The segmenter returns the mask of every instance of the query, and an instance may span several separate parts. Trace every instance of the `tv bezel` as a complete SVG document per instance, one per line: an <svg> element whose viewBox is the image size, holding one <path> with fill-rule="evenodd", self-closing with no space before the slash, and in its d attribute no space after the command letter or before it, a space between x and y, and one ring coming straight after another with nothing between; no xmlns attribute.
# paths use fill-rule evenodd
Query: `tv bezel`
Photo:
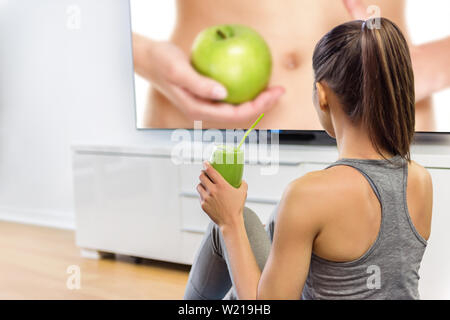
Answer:
<svg viewBox="0 0 450 320"><path fill-rule="evenodd" d="M294 130L272 129L267 129L270 131L276 131L279 135L279 144L288 145L336 145L336 140L328 135L325 130ZM415 131L414 143L434 143L447 142L450 137L450 132L432 131ZM171 131L179 129L182 129L190 131L194 131L194 128L141 128L137 126L137 118L135 118L135 126L137 131ZM227 129L218 129L224 133ZM210 128L205 128L201 131L204 132ZM259 129L255 129L259 137ZM243 130L241 129L229 129L227 130Z"/></svg>

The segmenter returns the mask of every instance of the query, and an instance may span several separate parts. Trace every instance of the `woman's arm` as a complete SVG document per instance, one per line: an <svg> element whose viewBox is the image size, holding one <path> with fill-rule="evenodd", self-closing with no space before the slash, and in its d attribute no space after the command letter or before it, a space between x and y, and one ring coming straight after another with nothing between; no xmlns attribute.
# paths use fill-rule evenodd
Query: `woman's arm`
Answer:
<svg viewBox="0 0 450 320"><path fill-rule="evenodd" d="M257 298L265 300L270 299L286 299L299 300L309 271L310 262L315 238L321 231L324 219L322 204L317 200L320 196L315 194L317 190L314 186L314 174L309 174L290 184L286 190L280 203L271 250L259 283Z"/></svg>
<svg viewBox="0 0 450 320"><path fill-rule="evenodd" d="M236 220L236 224L224 225L220 228L226 245L231 272L234 281L237 297L242 300L256 300L258 285L261 275L261 271L258 266L249 242L246 231L243 219Z"/></svg>
<svg viewBox="0 0 450 320"><path fill-rule="evenodd" d="M434 93L450 87L450 68L448 67L450 64L450 37L447 38L417 46L411 46L411 52L412 60L415 77L416 99L418 101L427 97Z"/></svg>
<svg viewBox="0 0 450 320"><path fill-rule="evenodd" d="M254 256L246 233L243 216L243 210L247 194L247 185L244 180L239 189L232 187L208 162L204 162L205 169L201 174L199 178L200 182L197 187L202 208L220 229L224 239L228 255L232 277L236 286L237 295L239 299L252 300L256 299L257 288L261 273Z"/></svg>
<svg viewBox="0 0 450 320"><path fill-rule="evenodd" d="M416 101L419 101L430 96L434 93L450 87L450 68L446 67L450 64L450 36L444 39L416 46L410 46L412 60L415 77ZM363 20L368 17L368 13L362 0L343 0L343 3L353 19L359 19Z"/></svg>
<svg viewBox="0 0 450 320"><path fill-rule="evenodd" d="M229 185L207 162L206 169L200 176L200 183L197 189L200 195L202 208L219 227L223 235L228 255L229 265L236 288L238 299L299 299L308 273L314 239L319 232L322 224L321 208L317 204L311 190L310 175L304 177L291 184L287 189L280 204L272 249L265 267L261 274L254 256L246 232L243 219L243 210L247 190L247 186L244 181L240 189L236 189Z"/></svg>

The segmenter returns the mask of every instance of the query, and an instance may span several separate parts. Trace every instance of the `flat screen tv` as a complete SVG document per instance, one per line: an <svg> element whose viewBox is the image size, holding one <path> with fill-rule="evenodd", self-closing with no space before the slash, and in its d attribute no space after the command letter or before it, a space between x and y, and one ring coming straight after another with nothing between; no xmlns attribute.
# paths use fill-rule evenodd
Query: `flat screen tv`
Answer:
<svg viewBox="0 0 450 320"><path fill-rule="evenodd" d="M449 133L450 129L450 23L448 17L450 2L445 0L416 1L390 0L376 1L376 5L366 7L362 1L359 8L348 7L344 1L314 1L304 0L288 1L282 5L276 0L217 1L203 0L154 1L130 0L131 8L136 97L136 124L138 129L157 129L194 128L194 120L201 120L201 128L231 129L248 128L262 111L266 114L256 129L276 130L280 135L282 141L296 141L325 135L316 113L313 101L313 85L312 56L316 43L332 28L347 21L365 19L380 16L388 18L398 25L409 43L415 79L416 97L416 131L422 133ZM223 52L241 54L246 51L244 58L245 74L232 63L222 62L230 58L221 56ZM236 99L230 103L223 102L223 88L228 89L226 101ZM264 54L264 41L270 56L270 62ZM241 81L243 76L246 80L232 87L229 83ZM259 89L266 90L258 94L250 91ZM221 70L215 60L221 59L222 63ZM217 80L207 81L212 73ZM246 95L242 102L239 95ZM214 30L213 26L225 26ZM268 64L271 69L267 76Z"/></svg>

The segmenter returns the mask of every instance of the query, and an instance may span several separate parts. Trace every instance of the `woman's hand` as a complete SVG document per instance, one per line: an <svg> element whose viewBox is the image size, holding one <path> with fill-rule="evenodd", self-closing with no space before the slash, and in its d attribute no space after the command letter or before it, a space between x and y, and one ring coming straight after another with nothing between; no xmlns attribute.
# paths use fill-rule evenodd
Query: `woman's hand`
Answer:
<svg viewBox="0 0 450 320"><path fill-rule="evenodd" d="M199 176L200 182L197 186L197 190L200 196L201 207L216 224L222 229L229 226L233 226L239 223L243 223L243 210L247 194L248 187L246 182L242 181L240 188L236 189L227 182L208 162L204 162L205 168Z"/></svg>
<svg viewBox="0 0 450 320"><path fill-rule="evenodd" d="M235 106L230 104L218 102L226 98L227 94L226 88L219 83L196 72L193 68L184 52L172 43L168 42L156 42L134 33L133 40L134 61L136 72L148 80L191 120L203 120L224 123L250 121L271 108L284 92L284 88L278 87L268 88L252 101Z"/></svg>

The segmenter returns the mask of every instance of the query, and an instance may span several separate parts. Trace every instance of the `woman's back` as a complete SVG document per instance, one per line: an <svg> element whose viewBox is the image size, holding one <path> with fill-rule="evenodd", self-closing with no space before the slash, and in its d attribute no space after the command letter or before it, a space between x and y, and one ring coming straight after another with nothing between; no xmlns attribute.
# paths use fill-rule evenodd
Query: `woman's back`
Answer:
<svg viewBox="0 0 450 320"><path fill-rule="evenodd" d="M398 156L390 160L342 159L326 170L314 173L301 179L298 183L312 190L311 196L317 195L318 206L325 205L328 209L325 214L322 230L315 240L309 274L303 292L303 299L384 299L388 298L409 299L419 298L418 291L418 271L430 232L432 203L432 191L431 180L426 170L413 162L409 163Z"/></svg>

